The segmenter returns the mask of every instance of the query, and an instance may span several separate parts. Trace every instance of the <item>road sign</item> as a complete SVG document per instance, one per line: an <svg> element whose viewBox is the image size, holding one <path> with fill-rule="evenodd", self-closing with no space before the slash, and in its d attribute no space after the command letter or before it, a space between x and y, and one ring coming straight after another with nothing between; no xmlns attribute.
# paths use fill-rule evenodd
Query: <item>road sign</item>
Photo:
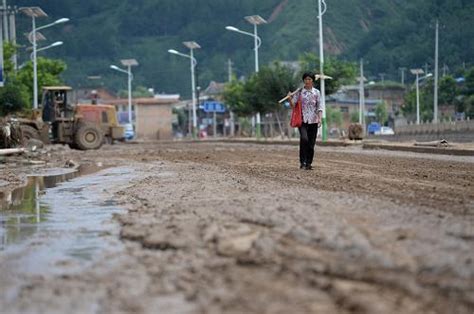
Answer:
<svg viewBox="0 0 474 314"><path fill-rule="evenodd" d="M223 113L227 110L226 109L224 104L217 101L206 101L201 105L205 113L210 112Z"/></svg>

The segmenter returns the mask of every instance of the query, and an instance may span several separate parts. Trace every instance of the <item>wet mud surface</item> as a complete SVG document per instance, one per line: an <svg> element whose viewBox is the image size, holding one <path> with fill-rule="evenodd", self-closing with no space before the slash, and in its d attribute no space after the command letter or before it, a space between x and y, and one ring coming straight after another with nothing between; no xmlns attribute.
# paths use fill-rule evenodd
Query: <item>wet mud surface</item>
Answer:
<svg viewBox="0 0 474 314"><path fill-rule="evenodd" d="M113 200L114 205L126 210L113 219L119 230L115 236L121 247L105 247L86 267L73 271L63 265L50 265L61 272L28 273L12 262L31 253L32 248L14 255L0 251L0 308L12 313L34 312L41 313L321 313L473 313L474 302L474 158L378 151L364 151L357 148L317 148L315 170L298 170L297 147L245 144L205 143L157 143L107 146L98 151L80 152L63 149L53 150L42 167L18 165L0 168L5 183L0 189L4 193L22 181L22 174L64 164L71 159L81 164L101 162L105 165L133 168L133 177L116 182L98 193L103 201Z"/></svg>

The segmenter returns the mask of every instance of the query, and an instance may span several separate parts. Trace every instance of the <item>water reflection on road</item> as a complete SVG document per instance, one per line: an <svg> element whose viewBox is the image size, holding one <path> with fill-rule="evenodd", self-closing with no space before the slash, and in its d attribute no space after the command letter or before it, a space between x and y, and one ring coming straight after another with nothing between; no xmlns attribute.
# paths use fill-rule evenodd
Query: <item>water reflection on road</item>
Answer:
<svg viewBox="0 0 474 314"><path fill-rule="evenodd" d="M64 264L76 264L92 260L95 254L110 246L113 238L109 235L118 232L118 226L110 221L112 214L121 211L106 191L116 185L122 183L126 184L132 177L132 168L112 168L104 169L99 172L100 167L83 167L80 171L64 173L64 169L45 173L41 176L29 177L26 186L0 197L0 254L19 254L18 266L30 272L42 271L46 267L56 263ZM92 172L98 172L84 176Z"/></svg>

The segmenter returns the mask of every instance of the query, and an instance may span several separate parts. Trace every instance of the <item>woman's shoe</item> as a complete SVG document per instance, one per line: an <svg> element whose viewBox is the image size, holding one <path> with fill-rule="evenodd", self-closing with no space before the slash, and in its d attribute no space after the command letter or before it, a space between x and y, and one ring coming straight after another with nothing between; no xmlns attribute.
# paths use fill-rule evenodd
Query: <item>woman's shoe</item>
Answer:
<svg viewBox="0 0 474 314"><path fill-rule="evenodd" d="M313 167L310 165L306 165L305 168L305 170L313 170Z"/></svg>

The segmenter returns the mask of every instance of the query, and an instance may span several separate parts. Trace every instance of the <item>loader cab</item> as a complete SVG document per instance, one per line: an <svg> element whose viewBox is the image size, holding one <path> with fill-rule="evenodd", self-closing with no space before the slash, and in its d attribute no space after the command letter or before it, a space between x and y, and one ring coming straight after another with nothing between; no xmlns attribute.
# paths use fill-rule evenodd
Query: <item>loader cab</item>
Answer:
<svg viewBox="0 0 474 314"><path fill-rule="evenodd" d="M59 119L60 120L66 118L73 118L74 114L74 109L71 104L72 96L72 88L65 86L52 86L43 88L42 103L42 115L43 121L48 122L54 122Z"/></svg>

